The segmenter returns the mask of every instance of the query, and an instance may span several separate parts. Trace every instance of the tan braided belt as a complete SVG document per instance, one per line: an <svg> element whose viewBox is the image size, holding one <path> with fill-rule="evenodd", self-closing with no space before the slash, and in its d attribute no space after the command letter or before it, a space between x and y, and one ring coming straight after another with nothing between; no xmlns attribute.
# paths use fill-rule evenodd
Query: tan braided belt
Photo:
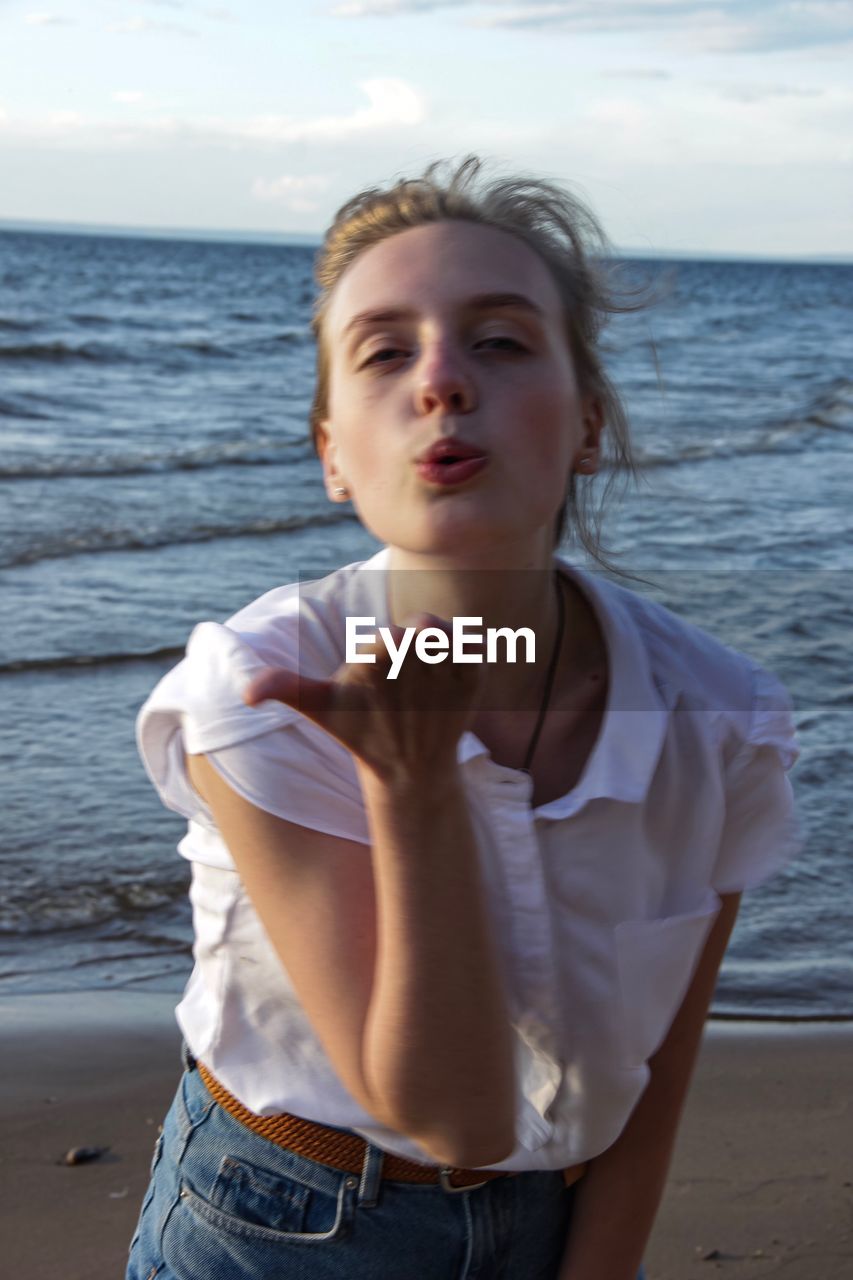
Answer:
<svg viewBox="0 0 853 1280"><path fill-rule="evenodd" d="M288 1113L262 1117L249 1110L224 1087L200 1061L196 1060L197 1069L209 1093L225 1110L242 1124L266 1139L296 1154L352 1174L361 1174L368 1143L356 1134L334 1129ZM386 1152L383 1162L383 1177L391 1180L432 1184L439 1183L451 1189L479 1185L498 1177L513 1176L511 1171L462 1169L421 1164ZM563 1170L564 1181L568 1187L579 1179L587 1167L584 1163Z"/></svg>

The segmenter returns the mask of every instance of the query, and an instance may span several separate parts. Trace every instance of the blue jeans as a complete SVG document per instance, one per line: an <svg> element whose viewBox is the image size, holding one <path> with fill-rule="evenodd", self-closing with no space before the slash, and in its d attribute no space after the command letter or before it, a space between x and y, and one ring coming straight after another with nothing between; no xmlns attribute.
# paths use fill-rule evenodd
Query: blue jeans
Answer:
<svg viewBox="0 0 853 1280"><path fill-rule="evenodd" d="M150 1181L130 1248L125 1280L556 1280L570 1222L575 1187L566 1188L560 1172L527 1172L468 1190L446 1191L439 1185L382 1180L382 1149L369 1145L360 1178L287 1151L241 1125L210 1096L185 1044L182 1053L185 1069L154 1150Z"/></svg>

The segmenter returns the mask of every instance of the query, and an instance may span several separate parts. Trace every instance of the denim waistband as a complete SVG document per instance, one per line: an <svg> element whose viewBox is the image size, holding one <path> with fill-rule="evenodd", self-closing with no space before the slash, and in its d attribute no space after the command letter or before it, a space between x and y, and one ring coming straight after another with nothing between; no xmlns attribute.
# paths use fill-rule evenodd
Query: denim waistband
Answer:
<svg viewBox="0 0 853 1280"><path fill-rule="evenodd" d="M359 1184L357 1201L360 1206L367 1208L374 1207L378 1202L385 1152L373 1144L366 1142L366 1146ZM190 1073L196 1070L197 1060L184 1039L181 1045L181 1059L184 1069Z"/></svg>

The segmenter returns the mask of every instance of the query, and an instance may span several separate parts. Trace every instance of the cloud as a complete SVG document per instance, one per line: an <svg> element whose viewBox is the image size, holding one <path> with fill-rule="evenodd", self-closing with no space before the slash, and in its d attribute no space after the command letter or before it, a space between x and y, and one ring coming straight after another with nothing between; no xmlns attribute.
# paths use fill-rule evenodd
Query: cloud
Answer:
<svg viewBox="0 0 853 1280"><path fill-rule="evenodd" d="M145 96L143 92L132 90L119 90L112 93L112 100L120 104L132 105L140 103L144 100Z"/></svg>
<svg viewBox="0 0 853 1280"><path fill-rule="evenodd" d="M663 81L672 79L672 73L662 69L646 68L616 68L599 72L603 78L626 79L636 79L650 81Z"/></svg>
<svg viewBox="0 0 853 1280"><path fill-rule="evenodd" d="M155 21L139 17L133 17L120 22L107 24L106 31L115 34L131 34L155 32L165 32L190 37L199 35L196 31L180 23Z"/></svg>
<svg viewBox="0 0 853 1280"><path fill-rule="evenodd" d="M196 146L264 147L309 142L320 145L346 143L358 138L369 138L400 127L410 128L425 120L426 114L422 99L415 89L402 80L389 78L364 81L358 86L368 101L347 115L321 116L301 120L288 116L247 117L241 120L230 117L205 117L181 119L170 116L155 116L124 123L67 113L21 118L7 122L6 138L22 143L61 143L78 149L97 150L114 146L148 148L159 143L175 141ZM143 99L130 98L137 91L125 90L113 94L114 100L130 104Z"/></svg>
<svg viewBox="0 0 853 1280"><path fill-rule="evenodd" d="M545 155L556 150L571 156L575 173L593 167L598 179L624 187L634 180L630 175L642 174L641 187L653 173L666 185L681 189L687 172L695 173L701 166L751 172L780 166L791 174L811 172L816 164L841 168L853 158L849 128L853 91L830 87L816 96L780 95L745 101L721 94L719 85L678 79L662 94L642 99L630 90L589 96L575 113L540 141L537 153ZM730 190L726 198L737 203L736 193Z"/></svg>
<svg viewBox="0 0 853 1280"><path fill-rule="evenodd" d="M576 33L647 31L661 33L668 43L686 44L707 52L765 52L818 46L853 40L853 2L849 0L606 0L461 0L340 0L331 11L335 16L349 19L411 15L446 9L474 11L468 20L472 25L490 28L548 30Z"/></svg>
<svg viewBox="0 0 853 1280"><path fill-rule="evenodd" d="M474 0L342 0L332 8L332 16L347 17L394 16L409 13L429 12L441 8L464 7Z"/></svg>
<svg viewBox="0 0 853 1280"><path fill-rule="evenodd" d="M0 123L3 127L5 140L24 142L47 140L74 140L87 125L87 119L79 112L66 110L47 113L35 120L29 120L24 123L5 112L0 112Z"/></svg>
<svg viewBox="0 0 853 1280"><path fill-rule="evenodd" d="M221 5L210 5L194 3L189 3L185 0L135 0L135 3L160 8L167 8L171 10L182 10L190 15L196 15L203 18L212 19L216 21L227 21L232 22L236 20L235 12Z"/></svg>
<svg viewBox="0 0 853 1280"><path fill-rule="evenodd" d="M367 97L369 103L344 116L324 116L302 121L280 116L257 117L233 124L222 122L220 127L237 136L261 141L290 143L307 141L331 143L345 141L357 135L395 127L417 125L425 119L425 109L420 94L403 80L389 78L363 81L358 86Z"/></svg>
<svg viewBox="0 0 853 1280"><path fill-rule="evenodd" d="M251 192L253 198L262 202L279 204L293 212L304 213L316 211L319 206L316 201L310 198L311 193L318 193L329 187L330 179L319 175L282 175L275 179L257 178L252 185Z"/></svg>
<svg viewBox="0 0 853 1280"><path fill-rule="evenodd" d="M595 21L608 28L614 22L622 26L634 18L643 22L662 13L667 17L678 11L704 9L711 3L714 8L737 7L734 0L607 0L606 5L597 0L527 0L339 0L332 10L333 15L345 17L396 16L454 8L489 9L495 11L494 26L503 20L514 24L526 20L533 24L551 21Z"/></svg>
<svg viewBox="0 0 853 1280"><path fill-rule="evenodd" d="M770 84L741 84L730 82L728 83L716 83L709 86L725 98L742 103L757 103L773 98L819 98L824 93L823 89L803 86Z"/></svg>
<svg viewBox="0 0 853 1280"><path fill-rule="evenodd" d="M40 13L30 13L25 16L24 20L26 24L36 26L63 25L74 25L74 20L63 15L39 12Z"/></svg>

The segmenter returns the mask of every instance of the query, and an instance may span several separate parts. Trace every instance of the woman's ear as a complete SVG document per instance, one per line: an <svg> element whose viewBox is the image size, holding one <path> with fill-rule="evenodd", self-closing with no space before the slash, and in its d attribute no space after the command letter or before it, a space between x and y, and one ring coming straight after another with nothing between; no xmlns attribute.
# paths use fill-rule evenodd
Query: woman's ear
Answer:
<svg viewBox="0 0 853 1280"><path fill-rule="evenodd" d="M318 423L316 432L317 450L323 467L325 488L330 501L339 502L348 500L349 494L346 482L338 463L338 449L328 419Z"/></svg>
<svg viewBox="0 0 853 1280"><path fill-rule="evenodd" d="M589 474L598 470L600 458L600 438L605 425L605 414L602 400L599 395L591 393L582 399L581 407L584 430L584 441L574 460L574 469Z"/></svg>

